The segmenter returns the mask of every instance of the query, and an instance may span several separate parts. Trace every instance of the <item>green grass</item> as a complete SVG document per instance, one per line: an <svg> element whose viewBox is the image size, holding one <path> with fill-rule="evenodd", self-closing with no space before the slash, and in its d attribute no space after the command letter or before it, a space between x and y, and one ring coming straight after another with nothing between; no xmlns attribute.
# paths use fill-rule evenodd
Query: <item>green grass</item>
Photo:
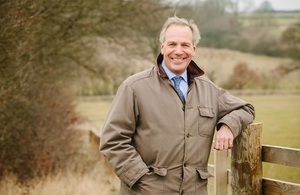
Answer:
<svg viewBox="0 0 300 195"><path fill-rule="evenodd" d="M299 130L300 124L300 95L251 95L247 96L238 96L253 104L256 109L256 122L263 122L262 144L266 144L296 148L300 148L300 134ZM90 100L82 100L78 102L78 111L92 120L96 120L102 124L110 106L111 101L103 100L99 99ZM264 177L267 177L282 180L293 182L300 183L300 168L293 168L274 164L264 163L263 170L264 168Z"/></svg>
<svg viewBox="0 0 300 195"><path fill-rule="evenodd" d="M263 144L273 145L296 148L300 149L300 134L299 130L300 124L300 95L261 95L257 96L246 96L240 97L250 102L255 106L256 110L256 119L255 121L263 123L262 141ZM296 168L273 164L268 163L264 163L263 168L263 173L264 177L267 177L282 180L293 182L300 183L300 168Z"/></svg>
<svg viewBox="0 0 300 195"><path fill-rule="evenodd" d="M247 96L249 97L242 96L240 97L252 103L256 109L256 122L262 122L263 124L262 143L265 144L278 145L288 147L300 148L300 144L299 140L300 136L299 130L300 124L300 95L257 95L253 96Z"/></svg>
<svg viewBox="0 0 300 195"><path fill-rule="evenodd" d="M99 122L102 126L102 124L106 116L110 106L112 99L110 98L104 99L100 97L96 97L92 98L86 97L88 98L80 98L78 99L78 103L76 109L76 111L83 115L84 116L88 117L91 120Z"/></svg>

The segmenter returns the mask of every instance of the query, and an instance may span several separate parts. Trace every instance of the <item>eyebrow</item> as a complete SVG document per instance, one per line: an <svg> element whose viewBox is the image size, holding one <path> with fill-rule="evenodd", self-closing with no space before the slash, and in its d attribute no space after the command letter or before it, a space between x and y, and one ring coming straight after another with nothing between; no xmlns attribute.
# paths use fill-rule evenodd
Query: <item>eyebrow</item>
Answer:
<svg viewBox="0 0 300 195"><path fill-rule="evenodd" d="M178 44L182 45L190 45L188 46L192 45L192 43L186 42L182 42ZM177 44L179 43L175 41L169 41L165 43L170 44L174 43Z"/></svg>

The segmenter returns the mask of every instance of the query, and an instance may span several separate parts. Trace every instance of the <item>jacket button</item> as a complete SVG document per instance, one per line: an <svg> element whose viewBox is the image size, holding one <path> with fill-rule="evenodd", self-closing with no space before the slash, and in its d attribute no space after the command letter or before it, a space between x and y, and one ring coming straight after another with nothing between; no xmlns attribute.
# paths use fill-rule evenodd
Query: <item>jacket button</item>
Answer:
<svg viewBox="0 0 300 195"><path fill-rule="evenodd" d="M187 163L184 163L183 166L186 167L187 165Z"/></svg>
<svg viewBox="0 0 300 195"><path fill-rule="evenodd" d="M189 133L185 136L188 138L190 138L190 134Z"/></svg>

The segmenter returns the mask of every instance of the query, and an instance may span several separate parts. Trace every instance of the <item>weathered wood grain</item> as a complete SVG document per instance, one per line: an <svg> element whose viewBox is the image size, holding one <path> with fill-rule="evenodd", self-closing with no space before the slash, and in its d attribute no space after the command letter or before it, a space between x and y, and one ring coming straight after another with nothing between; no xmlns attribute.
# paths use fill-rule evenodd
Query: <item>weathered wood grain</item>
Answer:
<svg viewBox="0 0 300 195"><path fill-rule="evenodd" d="M299 149L267 145L262 145L261 141L262 123L253 123L238 136L234 141L234 146L232 150L224 151L217 151L212 149L212 153L214 153L214 164L209 166L209 171L215 175L214 188L214 194L217 195L221 194L226 195L227 193L227 185L231 185L233 195L300 195L300 184L266 178L262 177L262 162L274 163L294 167L300 167L300 151ZM231 157L231 171L227 167L227 159Z"/></svg>
<svg viewBox="0 0 300 195"><path fill-rule="evenodd" d="M300 193L300 184L298 184L287 182L271 179L267 178L263 178L263 186L262 184L263 190L263 195L299 195Z"/></svg>
<svg viewBox="0 0 300 195"><path fill-rule="evenodd" d="M275 146L267 145L263 145L262 148L262 161L266 162L279 164L294 167L300 167L300 149L296 149L292 148Z"/></svg>
<svg viewBox="0 0 300 195"><path fill-rule="evenodd" d="M261 150L262 148L261 141L262 123L255 123L250 125L249 125L247 129L243 130L239 136L234 140L234 147L232 148L231 169L232 176L231 180L232 192L233 195L262 195L262 167Z"/></svg>
<svg viewBox="0 0 300 195"><path fill-rule="evenodd" d="M224 151L215 151L214 154L215 163L214 161L215 166L214 171L215 179L214 194L217 195L227 195L227 173L227 150L222 150Z"/></svg>

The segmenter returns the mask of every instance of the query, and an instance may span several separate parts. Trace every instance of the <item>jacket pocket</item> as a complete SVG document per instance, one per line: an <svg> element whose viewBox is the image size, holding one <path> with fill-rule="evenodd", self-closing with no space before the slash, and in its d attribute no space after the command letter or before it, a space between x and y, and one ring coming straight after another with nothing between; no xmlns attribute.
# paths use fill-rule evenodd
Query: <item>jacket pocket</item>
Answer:
<svg viewBox="0 0 300 195"><path fill-rule="evenodd" d="M140 179L134 186L131 190L132 191L136 193L134 194L147 194L151 195L158 194L163 194L165 190L165 177L167 174L167 170L166 168L150 167L149 168L150 171L141 177Z"/></svg>
<svg viewBox="0 0 300 195"><path fill-rule="evenodd" d="M206 167L198 167L200 168L196 168L197 176L198 176L195 183L195 193L193 194L201 194L206 195L208 194L207 189L208 182L208 178L212 177L212 176L208 171Z"/></svg>
<svg viewBox="0 0 300 195"><path fill-rule="evenodd" d="M200 179L204 180L209 178L214 176L212 175L208 172L207 168L196 168L196 170Z"/></svg>
<svg viewBox="0 0 300 195"><path fill-rule="evenodd" d="M199 113L198 128L198 132L200 136L209 137L213 136L215 127L215 114L213 108L208 107L204 107L198 106Z"/></svg>
<svg viewBox="0 0 300 195"><path fill-rule="evenodd" d="M166 176L167 174L167 168L161 167L155 167L151 166L149 167L150 173L155 173L157 175L162 176Z"/></svg>

